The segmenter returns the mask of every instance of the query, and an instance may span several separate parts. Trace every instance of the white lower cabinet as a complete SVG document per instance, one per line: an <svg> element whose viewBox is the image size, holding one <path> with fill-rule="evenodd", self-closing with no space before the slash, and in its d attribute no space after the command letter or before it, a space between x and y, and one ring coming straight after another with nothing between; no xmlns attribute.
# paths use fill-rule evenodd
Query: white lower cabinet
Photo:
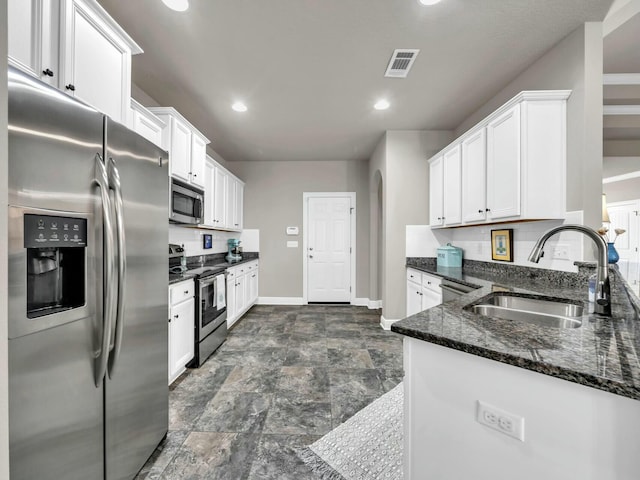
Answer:
<svg viewBox="0 0 640 480"><path fill-rule="evenodd" d="M252 306L257 302L258 296L258 279L259 261L255 260L227 269L227 323L229 328Z"/></svg>
<svg viewBox="0 0 640 480"><path fill-rule="evenodd" d="M169 321L168 325L169 331L169 366L168 370L169 374L168 382L170 384L181 374L186 370L186 364L193 360L194 354L195 312L194 289L194 283L192 279L169 286Z"/></svg>
<svg viewBox="0 0 640 480"><path fill-rule="evenodd" d="M410 316L438 305L442 303L442 296L440 288L441 278L407 267L407 298L406 315Z"/></svg>

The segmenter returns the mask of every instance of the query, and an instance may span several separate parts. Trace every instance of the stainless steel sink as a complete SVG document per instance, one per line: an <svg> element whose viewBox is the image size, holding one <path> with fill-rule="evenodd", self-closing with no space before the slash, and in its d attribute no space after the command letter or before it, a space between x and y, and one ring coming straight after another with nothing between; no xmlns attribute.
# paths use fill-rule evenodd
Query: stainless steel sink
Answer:
<svg viewBox="0 0 640 480"><path fill-rule="evenodd" d="M485 316L509 320L522 321L542 326L557 328L576 328L582 325L583 306L565 301L557 301L545 299L505 295L496 295L483 299L478 303L464 307L476 313Z"/></svg>

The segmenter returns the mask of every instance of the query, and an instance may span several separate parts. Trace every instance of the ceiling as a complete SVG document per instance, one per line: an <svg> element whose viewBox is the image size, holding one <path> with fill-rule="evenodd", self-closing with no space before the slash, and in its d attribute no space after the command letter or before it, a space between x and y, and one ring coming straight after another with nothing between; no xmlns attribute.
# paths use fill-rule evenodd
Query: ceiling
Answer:
<svg viewBox="0 0 640 480"><path fill-rule="evenodd" d="M133 58L133 80L136 85L163 106L174 106L212 141L211 147L227 161L288 160L368 160L385 129L453 129L537 58L585 21L602 21L612 0L446 0L432 7L421 6L416 0L190 0L191 8L185 13L172 12L159 0L97 0L146 52ZM395 48L417 48L421 50L407 79L386 78L382 75ZM387 111L375 111L371 105L384 96L392 105ZM249 109L245 114L232 111L231 104L237 100L245 101Z"/></svg>
<svg viewBox="0 0 640 480"><path fill-rule="evenodd" d="M640 13L633 16L604 38L603 51L604 74L636 74L635 84L617 85L604 85L604 105L613 105L634 106L635 114L623 115L607 115L605 110L603 129L604 140L640 140Z"/></svg>

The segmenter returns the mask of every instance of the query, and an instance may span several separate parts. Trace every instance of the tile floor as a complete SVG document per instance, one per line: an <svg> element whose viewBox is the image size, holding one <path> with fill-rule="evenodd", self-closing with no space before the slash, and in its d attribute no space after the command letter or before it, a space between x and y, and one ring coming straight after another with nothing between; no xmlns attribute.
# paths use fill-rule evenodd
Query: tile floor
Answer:
<svg viewBox="0 0 640 480"><path fill-rule="evenodd" d="M380 312L362 307L312 305L299 307L279 306L254 306L230 331L226 342L200 369L190 370L171 385L169 434L135 479L195 480L200 479L256 480L260 479L303 480L316 478L297 457L296 449L310 444L402 381L402 336L381 329L379 325Z"/></svg>

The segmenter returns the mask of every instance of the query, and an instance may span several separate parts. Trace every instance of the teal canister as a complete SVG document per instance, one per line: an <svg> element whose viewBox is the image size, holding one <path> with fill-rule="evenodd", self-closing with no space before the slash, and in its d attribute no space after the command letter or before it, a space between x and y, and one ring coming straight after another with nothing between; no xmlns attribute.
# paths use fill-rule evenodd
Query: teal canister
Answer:
<svg viewBox="0 0 640 480"><path fill-rule="evenodd" d="M462 249L458 247L453 246L449 243L444 246L438 247L437 252L437 267L456 268L462 268Z"/></svg>

